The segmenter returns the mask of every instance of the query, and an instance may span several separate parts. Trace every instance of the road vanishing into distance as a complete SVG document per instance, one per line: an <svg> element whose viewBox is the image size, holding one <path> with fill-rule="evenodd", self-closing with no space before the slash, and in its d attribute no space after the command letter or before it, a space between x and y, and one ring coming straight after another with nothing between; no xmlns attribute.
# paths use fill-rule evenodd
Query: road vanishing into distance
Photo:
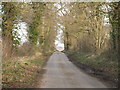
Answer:
<svg viewBox="0 0 120 90"><path fill-rule="evenodd" d="M81 70L77 67L71 62L69 60L65 54L61 52L54 52L49 59L46 65L43 69L46 71L43 75L42 82L39 87L40 88L107 88L107 86L106 86L101 82L95 78L90 76L91 75L88 75Z"/></svg>

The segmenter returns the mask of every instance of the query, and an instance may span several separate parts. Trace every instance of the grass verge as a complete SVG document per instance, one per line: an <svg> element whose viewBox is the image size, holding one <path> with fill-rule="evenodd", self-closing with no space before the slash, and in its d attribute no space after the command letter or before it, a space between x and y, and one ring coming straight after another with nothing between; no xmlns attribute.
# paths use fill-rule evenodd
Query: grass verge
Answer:
<svg viewBox="0 0 120 90"><path fill-rule="evenodd" d="M118 81L118 68L119 70L118 66L118 62L115 58L114 61L111 57L111 59L107 57L105 57L105 56L101 54L102 55L95 55L91 53L80 53L76 52L72 53L71 52L67 52L67 54L70 60L71 61L79 67L83 69L88 73L97 77L107 82L111 85L113 86L111 87L117 87Z"/></svg>
<svg viewBox="0 0 120 90"><path fill-rule="evenodd" d="M2 70L3 68L2 80L3 88L24 88L28 86L32 83L36 76L38 72L42 67L46 60L45 61L45 57L42 57L41 55L41 57L33 59L29 59L25 58L21 60L18 60L14 61L16 60L11 61L7 61L4 65L3 63L3 67Z"/></svg>

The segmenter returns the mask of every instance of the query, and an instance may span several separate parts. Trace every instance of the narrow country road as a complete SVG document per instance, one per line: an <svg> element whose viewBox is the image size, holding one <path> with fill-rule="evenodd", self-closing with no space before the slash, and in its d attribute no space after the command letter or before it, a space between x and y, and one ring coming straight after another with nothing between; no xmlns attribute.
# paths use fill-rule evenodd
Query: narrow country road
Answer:
<svg viewBox="0 0 120 90"><path fill-rule="evenodd" d="M108 88L98 80L97 79L86 74L79 69L73 64L71 63L73 62L70 62L65 54L61 52L54 52L51 56L47 63L47 65L43 68L47 71L43 74L43 77L42 82L39 88Z"/></svg>

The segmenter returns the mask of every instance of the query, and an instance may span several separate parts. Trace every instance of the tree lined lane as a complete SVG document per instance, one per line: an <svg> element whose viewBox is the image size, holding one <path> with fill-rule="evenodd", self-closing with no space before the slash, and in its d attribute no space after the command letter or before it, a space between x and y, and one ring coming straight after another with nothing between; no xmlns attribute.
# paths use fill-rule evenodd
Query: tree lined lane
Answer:
<svg viewBox="0 0 120 90"><path fill-rule="evenodd" d="M71 63L73 62L70 62L65 54L61 52L54 52L51 56L48 62L47 61L47 65L44 68L46 71L43 76L42 83L39 87L42 88L106 88L106 86L99 81L97 79L90 76L86 74L79 69L73 64Z"/></svg>

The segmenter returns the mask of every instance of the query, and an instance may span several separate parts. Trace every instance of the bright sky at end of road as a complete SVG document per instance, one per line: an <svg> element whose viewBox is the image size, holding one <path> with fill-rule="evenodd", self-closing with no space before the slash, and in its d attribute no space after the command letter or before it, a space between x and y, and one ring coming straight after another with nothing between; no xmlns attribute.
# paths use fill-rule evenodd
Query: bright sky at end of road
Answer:
<svg viewBox="0 0 120 90"><path fill-rule="evenodd" d="M63 51L64 50L64 46L63 37L64 39L63 32L64 26L58 23L57 22L58 27L57 28L57 34L55 42L55 46L58 51ZM58 8L56 9L58 9L62 8L60 4L59 3L55 3L54 6ZM61 9L57 14L61 16L62 16L61 11L62 10L64 9Z"/></svg>
<svg viewBox="0 0 120 90"><path fill-rule="evenodd" d="M62 28L61 30L60 27L57 31L57 36L56 37L57 39L55 41L55 45L57 50L59 51L63 51L64 49L63 34Z"/></svg>

